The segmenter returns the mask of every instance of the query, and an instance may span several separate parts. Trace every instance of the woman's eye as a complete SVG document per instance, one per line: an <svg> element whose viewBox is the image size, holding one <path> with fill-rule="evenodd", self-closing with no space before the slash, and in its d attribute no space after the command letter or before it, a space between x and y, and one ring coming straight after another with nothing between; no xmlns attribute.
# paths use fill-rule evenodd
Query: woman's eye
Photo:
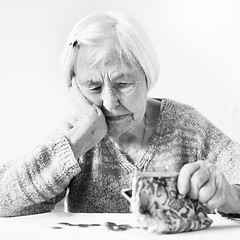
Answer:
<svg viewBox="0 0 240 240"><path fill-rule="evenodd" d="M125 88L133 85L130 83L119 83L119 87L121 88Z"/></svg>
<svg viewBox="0 0 240 240"><path fill-rule="evenodd" d="M97 86L95 87L89 87L89 91L92 92L97 93L101 91L101 86Z"/></svg>
<svg viewBox="0 0 240 240"><path fill-rule="evenodd" d="M132 83L119 83L118 86L118 90L125 94L126 92L126 94L132 91L133 89L134 91L134 84Z"/></svg>

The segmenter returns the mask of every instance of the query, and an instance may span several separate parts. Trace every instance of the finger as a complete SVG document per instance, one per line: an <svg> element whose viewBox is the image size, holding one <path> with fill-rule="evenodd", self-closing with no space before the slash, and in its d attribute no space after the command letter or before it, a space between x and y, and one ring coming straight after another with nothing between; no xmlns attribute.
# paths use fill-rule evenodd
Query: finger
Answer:
<svg viewBox="0 0 240 240"><path fill-rule="evenodd" d="M227 195L225 193L228 187L226 185L227 182L223 174L219 173L220 171L220 170L215 173L215 177L213 179L213 183L215 187L215 191L216 190L211 199L206 203L208 208L211 209L215 209L221 206L225 203Z"/></svg>
<svg viewBox="0 0 240 240"><path fill-rule="evenodd" d="M199 191L203 186L205 184L209 181L210 177L209 173L205 167L201 167L203 168L200 168L193 173L190 180L190 185L189 196L194 199L198 199L199 197Z"/></svg>
<svg viewBox="0 0 240 240"><path fill-rule="evenodd" d="M70 129L74 127L78 122L78 120L76 116L73 116L69 118L68 119L66 123L66 127L67 125Z"/></svg>
<svg viewBox="0 0 240 240"><path fill-rule="evenodd" d="M210 176L210 178L206 184L201 187L198 193L198 200L202 203L204 204L210 201L216 193L217 189L214 179L213 175L211 178Z"/></svg>
<svg viewBox="0 0 240 240"><path fill-rule="evenodd" d="M218 189L213 196L206 204L207 207L211 210L217 209L219 207L223 204L222 198L221 196L222 194Z"/></svg>
<svg viewBox="0 0 240 240"><path fill-rule="evenodd" d="M185 195L189 192L190 188L190 179L194 172L198 170L200 168L200 164L197 162L193 162L195 163L189 163L184 165L180 171L179 173L177 187L178 185L178 190L180 194Z"/></svg>

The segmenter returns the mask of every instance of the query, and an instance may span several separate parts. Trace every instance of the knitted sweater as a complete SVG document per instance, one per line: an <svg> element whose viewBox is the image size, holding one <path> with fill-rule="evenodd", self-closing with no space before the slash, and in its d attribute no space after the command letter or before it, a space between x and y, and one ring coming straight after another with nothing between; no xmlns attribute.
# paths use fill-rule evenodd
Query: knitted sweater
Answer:
<svg viewBox="0 0 240 240"><path fill-rule="evenodd" d="M107 135L99 144L89 151L77 161L66 138L60 133L49 138L24 157L13 160L0 165L0 216L14 216L41 213L51 211L57 203L65 197L67 198L68 211L73 212L129 212L129 204L120 192L122 188L131 188L133 175L137 172L144 171L179 172L184 164L200 160L207 160L218 165L230 183L240 183L240 145L229 138L192 107L167 99L163 99L157 124L149 141L148 147L142 158L135 164L128 161L126 156L116 148L114 144Z"/></svg>

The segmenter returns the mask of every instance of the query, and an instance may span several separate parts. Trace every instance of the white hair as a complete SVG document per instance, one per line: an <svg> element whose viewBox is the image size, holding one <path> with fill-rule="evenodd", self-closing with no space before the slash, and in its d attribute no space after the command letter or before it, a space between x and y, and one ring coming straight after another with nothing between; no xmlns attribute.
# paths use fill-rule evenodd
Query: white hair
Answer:
<svg viewBox="0 0 240 240"><path fill-rule="evenodd" d="M62 54L61 61L61 66L65 79L69 88L72 84L72 78L75 74L74 68L77 58L78 50L81 45L93 46L97 46L97 51L93 49L94 64L102 60L107 55L109 48L115 48L119 55L120 59L124 56L129 62L135 66L138 64L143 70L146 76L147 82L148 90L152 88L158 79L159 71L159 66L157 57L151 43L144 30L136 20L126 14L120 13L115 13L111 13L90 15L82 19L75 25L70 33L65 47Z"/></svg>

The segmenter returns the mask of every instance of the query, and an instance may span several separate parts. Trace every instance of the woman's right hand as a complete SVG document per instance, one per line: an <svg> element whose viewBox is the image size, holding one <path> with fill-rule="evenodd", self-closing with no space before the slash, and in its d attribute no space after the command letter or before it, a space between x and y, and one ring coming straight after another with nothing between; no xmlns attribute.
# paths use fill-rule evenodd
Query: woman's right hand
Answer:
<svg viewBox="0 0 240 240"><path fill-rule="evenodd" d="M76 158L77 159L99 143L107 134L107 126L104 114L99 107L92 103L87 99L84 96L81 91L80 91L74 78L73 77L72 86L70 90L75 103L77 108L78 114L72 121L68 123L68 130L65 135L69 142Z"/></svg>

